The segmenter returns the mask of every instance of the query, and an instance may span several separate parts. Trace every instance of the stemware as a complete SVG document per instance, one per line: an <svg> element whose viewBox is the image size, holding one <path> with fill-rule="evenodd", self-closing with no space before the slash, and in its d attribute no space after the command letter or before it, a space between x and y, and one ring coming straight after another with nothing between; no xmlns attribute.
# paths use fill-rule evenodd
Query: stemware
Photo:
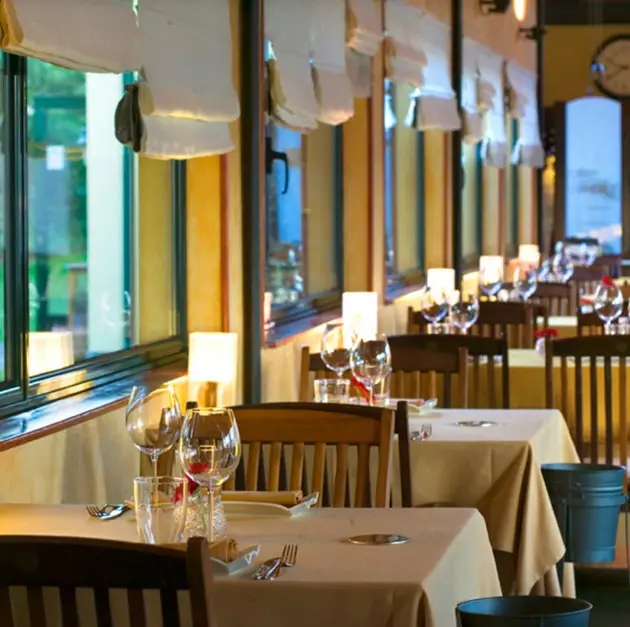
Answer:
<svg viewBox="0 0 630 627"><path fill-rule="evenodd" d="M135 446L142 452L148 455L152 462L155 476L157 476L157 464L159 456L170 449L176 442L180 434L182 419L180 407L177 396L172 386L166 385L155 389L145 386L133 386L126 410L126 428Z"/></svg>
<svg viewBox="0 0 630 627"><path fill-rule="evenodd" d="M338 378L343 377L344 372L350 369L350 350L354 341L354 335L352 331L348 326L341 322L337 322L328 324L322 336L320 352L322 360L327 368L337 373Z"/></svg>
<svg viewBox="0 0 630 627"><path fill-rule="evenodd" d="M421 296L421 312L423 316L429 324L430 328L430 332L436 332L438 324L447 316L449 307L448 299L444 291L437 289L431 289L427 288Z"/></svg>
<svg viewBox="0 0 630 627"><path fill-rule="evenodd" d="M501 289L503 281L499 269L492 267L485 267L481 273L479 286L482 292L489 298L491 298L497 295Z"/></svg>
<svg viewBox="0 0 630 627"><path fill-rule="evenodd" d="M609 335L612 331L612 322L621 315L623 308L623 296L621 290L612 282L609 284L603 282L597 285L594 297L593 307L598 316L604 323L605 334Z"/></svg>
<svg viewBox="0 0 630 627"><path fill-rule="evenodd" d="M517 266L514 271L513 284L514 289L522 301L525 302L533 295L537 288L538 276L535 268L524 266Z"/></svg>
<svg viewBox="0 0 630 627"><path fill-rule="evenodd" d="M552 264L550 259L545 258L540 265L536 271L537 279L538 282L548 282L552 277Z"/></svg>
<svg viewBox="0 0 630 627"><path fill-rule="evenodd" d="M470 327L474 325L478 318L479 314L479 303L475 294L471 293L464 293L458 292L451 302L451 321L454 326L458 328L461 334L465 335Z"/></svg>
<svg viewBox="0 0 630 627"><path fill-rule="evenodd" d="M226 526L225 517L220 495L222 486L236 469L241 459L241 440L234 414L230 408L192 408L186 415L181 433L179 455L183 471L193 481L207 488L208 498L208 513L207 540L212 543L223 536Z"/></svg>
<svg viewBox="0 0 630 627"><path fill-rule="evenodd" d="M563 283L568 283L574 272L574 266L568 255L564 251L555 255L552 262L552 272L556 281Z"/></svg>
<svg viewBox="0 0 630 627"><path fill-rule="evenodd" d="M373 338L369 339L363 338L359 338L354 344L351 351L351 369L354 376L367 388L369 395L368 403L373 406L374 386L390 373L391 367L391 354L389 344L386 335L382 334L376 334Z"/></svg>

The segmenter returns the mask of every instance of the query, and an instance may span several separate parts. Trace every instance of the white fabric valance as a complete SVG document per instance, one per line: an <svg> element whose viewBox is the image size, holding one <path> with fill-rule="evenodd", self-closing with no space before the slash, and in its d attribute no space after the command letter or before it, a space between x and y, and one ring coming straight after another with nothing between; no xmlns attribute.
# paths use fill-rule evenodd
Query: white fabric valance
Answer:
<svg viewBox="0 0 630 627"><path fill-rule="evenodd" d="M316 129L319 106L316 98L311 68L310 0L265 0L265 32L272 45L274 59L268 63L269 74L268 78L271 98L271 115L281 125L304 132Z"/></svg>
<svg viewBox="0 0 630 627"><path fill-rule="evenodd" d="M462 92L463 136L463 141L467 143L476 144L483 140L483 115L480 110L479 101L479 74L477 52L477 45L473 40L466 38L463 41L463 59Z"/></svg>
<svg viewBox="0 0 630 627"><path fill-rule="evenodd" d="M512 61L508 61L505 65L505 76L508 90L509 114L513 117L519 119L525 115L525 111L527 99L527 84L529 81L529 73L517 64Z"/></svg>
<svg viewBox="0 0 630 627"><path fill-rule="evenodd" d="M479 106L482 113L485 109L484 118L484 137L482 151L482 158L486 164L499 168L504 168L507 164L507 146L504 98L503 67L503 59L489 49L478 45L479 89Z"/></svg>
<svg viewBox="0 0 630 627"><path fill-rule="evenodd" d="M395 83L405 83L418 88L422 87L424 83L423 71L427 63L427 58L423 50L423 43L420 34L421 30L422 14L418 9L408 6L403 0L385 0L385 23L386 37L385 44L386 66L386 76Z"/></svg>
<svg viewBox="0 0 630 627"><path fill-rule="evenodd" d="M431 16L425 15L421 21L420 35L424 52L428 63L424 68L424 84L412 94L412 100L409 112L405 123L419 130L437 129L447 131L459 130L461 125L456 96L451 83L451 36L450 27L440 22Z"/></svg>
<svg viewBox="0 0 630 627"><path fill-rule="evenodd" d="M346 0L347 14L346 43L349 48L360 54L373 57L378 53L383 37L383 28L380 10L373 0Z"/></svg>
<svg viewBox="0 0 630 627"><path fill-rule="evenodd" d="M310 4L310 22L312 65L312 75L319 109L317 119L325 124L336 125L344 123L354 115L354 97L351 83L346 70L346 9L345 0L319 0Z"/></svg>
<svg viewBox="0 0 630 627"><path fill-rule="evenodd" d="M229 0L213 0L209 2L174 2L170 0L139 0L139 13L142 71L144 82L140 83L139 104L143 115L192 119L210 122L228 122L237 119L240 114L239 102L232 82L232 45Z"/></svg>
<svg viewBox="0 0 630 627"><path fill-rule="evenodd" d="M138 70L140 66L139 32L137 19L132 2L121 2L117 0L66 0L62 5L52 0L1 0L0 7L1 47L8 52L39 59L70 69L86 72L124 73Z"/></svg>
<svg viewBox="0 0 630 627"><path fill-rule="evenodd" d="M542 169L545 165L545 154L540 132L537 93L537 75L517 66L519 79L519 88L522 99L522 114L518 121L518 138L511 157L513 163ZM516 73L513 66L512 71Z"/></svg>

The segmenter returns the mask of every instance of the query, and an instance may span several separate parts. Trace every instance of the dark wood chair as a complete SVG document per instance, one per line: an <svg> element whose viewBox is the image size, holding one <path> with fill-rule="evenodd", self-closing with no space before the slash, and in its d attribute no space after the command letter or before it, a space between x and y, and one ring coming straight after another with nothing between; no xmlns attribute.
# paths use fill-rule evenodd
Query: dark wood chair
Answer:
<svg viewBox="0 0 630 627"><path fill-rule="evenodd" d="M388 507L390 503L390 469L395 413L390 409L349 404L299 403L266 403L264 404L233 407L243 445L249 449L239 465L241 471L228 485L237 489L274 491L287 490L319 491L322 505L335 507L356 506ZM349 463L349 451L352 447L357 450L356 483L353 497L348 483ZM373 448L377 448L379 460L376 475L374 500L370 488L370 455ZM336 449L335 463L331 469L327 463L327 452L333 445ZM331 497L325 488L328 469L332 478L333 487ZM270 445L266 473L263 460L263 445ZM314 448L312 464L305 453L307 445ZM290 460L286 454L288 448L291 452ZM306 465L312 466L307 473Z"/></svg>
<svg viewBox="0 0 630 627"><path fill-rule="evenodd" d="M391 396L402 398L431 398L438 397L437 375L441 377L443 384L440 404L447 408L453 407L453 378L457 375L459 406L466 407L468 396L468 353L464 347L449 352L435 351L424 348L428 336L420 334L389 336L392 370L390 386Z"/></svg>
<svg viewBox="0 0 630 627"><path fill-rule="evenodd" d="M507 340L502 338L493 338L468 335L422 335L414 334L412 340L415 346L437 354L448 354L459 355L460 349L466 349L468 357L468 406L476 408L510 408L509 391L509 361ZM488 403L481 402L483 387L482 374L485 370L486 377L485 385ZM500 379L500 388L495 384ZM500 377L496 375L500 368Z"/></svg>
<svg viewBox="0 0 630 627"><path fill-rule="evenodd" d="M569 283L549 282L540 282L537 286L536 291L531 298L532 303L538 303L545 306L550 316L564 316L571 315L575 308L571 306L572 291L572 287Z"/></svg>
<svg viewBox="0 0 630 627"><path fill-rule="evenodd" d="M142 590L155 590L160 594L162 627L177 627L181 624L178 600L178 590L189 590L192 622L192 627L211 627L216 624L212 616L212 574L207 542L200 537L189 540L187 551L150 545L103 540L62 537L34 536L0 536L0 625L7 626L41 627L58 623L65 627L74 627L80 625L77 601L77 589L93 589L93 609L99 626L126 624L116 617L110 601L109 591L116 589L126 591L128 610L128 625L146 625L147 612ZM29 619L25 616L13 616L16 608L11 605L10 588L26 588ZM56 610L56 603L45 603L44 588L58 589L60 615Z"/></svg>
<svg viewBox="0 0 630 627"><path fill-rule="evenodd" d="M506 338L509 348L532 348L534 344L535 322L538 311L544 314L544 310L524 302L505 302L487 301L480 302L478 320L471 330L471 334L492 338Z"/></svg>
<svg viewBox="0 0 630 627"><path fill-rule="evenodd" d="M546 407L561 410L570 427L580 458L594 463L603 462L609 464L616 462L626 466L628 458L628 418L626 369L630 355L630 336L592 336L546 341ZM560 358L560 392L560 407L555 406L555 395L554 358ZM613 372L618 380L618 412L613 409ZM584 415L583 401L585 390L590 395L588 423ZM599 400L603 397L604 403L603 417L600 411ZM604 432L603 452L600 443L600 434ZM585 438L585 424L589 427L590 435ZM573 377L573 395L569 393L571 381ZM616 413L618 421L613 420ZM588 368L587 375L583 368Z"/></svg>
<svg viewBox="0 0 630 627"><path fill-rule="evenodd" d="M577 336L580 337L592 335L603 335L605 326L603 321L599 317L596 312L583 312L578 306L577 313ZM628 317L628 302L625 298L621 316Z"/></svg>

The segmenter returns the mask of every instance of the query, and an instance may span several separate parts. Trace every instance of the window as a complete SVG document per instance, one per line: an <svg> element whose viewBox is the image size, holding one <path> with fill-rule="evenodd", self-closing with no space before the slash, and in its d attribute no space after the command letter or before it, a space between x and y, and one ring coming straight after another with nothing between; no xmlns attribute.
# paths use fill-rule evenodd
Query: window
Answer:
<svg viewBox="0 0 630 627"><path fill-rule="evenodd" d="M4 55L3 164L0 171L4 192L2 236L4 255L2 279L12 277L3 290L3 374L7 382L0 404L13 406L6 411L42 403L50 392L76 391L76 385L86 386L124 375L181 351L184 329L180 328L177 313L184 305L185 283L176 277L176 254L183 231L182 165L139 158L114 138L113 115L127 78L110 74L88 74L64 69L38 60Z"/></svg>
<svg viewBox="0 0 630 627"><path fill-rule="evenodd" d="M463 259L462 266L463 271L477 270L479 257L482 253L483 215L483 205L482 198L483 190L481 150L481 143L474 144L462 142L462 153L463 184L462 193L462 222L461 226L462 238L462 255Z"/></svg>
<svg viewBox="0 0 630 627"><path fill-rule="evenodd" d="M412 87L402 84L396 84L386 80L385 87L384 121L385 143L385 260L387 286L389 290L418 283L424 267L424 152L423 134L403 124L409 106Z"/></svg>
<svg viewBox="0 0 630 627"><path fill-rule="evenodd" d="M507 118L507 143L508 149L507 162L505 172L505 205L507 209L505 213L504 229L505 247L505 256L507 259L516 257L518 248L519 210L519 165L512 163L512 155L517 145L518 139L518 120L513 118Z"/></svg>

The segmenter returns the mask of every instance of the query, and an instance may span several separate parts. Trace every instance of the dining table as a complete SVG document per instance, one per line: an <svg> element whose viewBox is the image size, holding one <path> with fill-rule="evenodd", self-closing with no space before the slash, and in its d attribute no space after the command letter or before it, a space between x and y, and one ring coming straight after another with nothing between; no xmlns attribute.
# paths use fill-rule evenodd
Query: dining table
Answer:
<svg viewBox="0 0 630 627"><path fill-rule="evenodd" d="M228 517L227 533L241 548L259 544L260 551L252 567L230 575L216 575L213 582L217 625L271 627L319 627L326 624L348 627L456 627L455 606L468 599L500 595L501 589L485 521L477 510L469 508L411 509L339 509L315 507L298 516L276 516L242 513ZM104 521L90 517L82 505L17 505L0 505L0 535L34 535L65 536L139 542L133 510L114 520ZM283 546L289 543L298 545L297 561L292 568L283 569L275 581L254 581L251 570L264 560L280 555ZM406 543L394 545L354 545L347 540L352 536L374 534L398 534L409 539ZM17 621L13 627L22 627L19 617L25 615L25 590L12 589L12 605ZM46 610L54 626L55 602L50 601ZM179 610L187 617L186 603ZM150 609L146 624L153 624ZM157 599L152 611L160 612Z"/></svg>

